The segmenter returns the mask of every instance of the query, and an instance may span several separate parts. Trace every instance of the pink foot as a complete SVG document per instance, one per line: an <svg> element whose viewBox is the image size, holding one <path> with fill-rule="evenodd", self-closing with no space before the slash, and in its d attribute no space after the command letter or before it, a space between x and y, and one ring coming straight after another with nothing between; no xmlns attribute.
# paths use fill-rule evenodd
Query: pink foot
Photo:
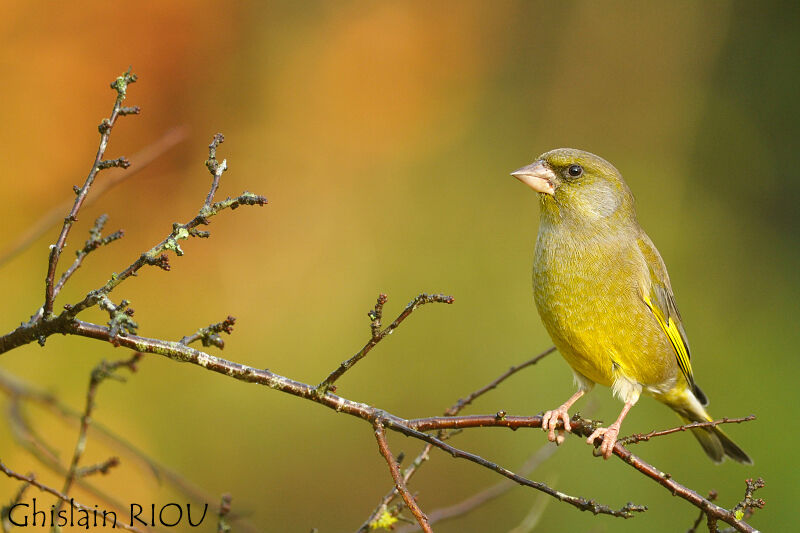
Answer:
<svg viewBox="0 0 800 533"><path fill-rule="evenodd" d="M600 455L606 460L610 458L613 452L613 449L616 443L620 428L620 424L615 423L606 428L597 428L587 439L587 444L594 444L595 439L602 436L603 440L599 448Z"/></svg>
<svg viewBox="0 0 800 533"><path fill-rule="evenodd" d="M567 432L571 431L570 418L567 411L568 407L567 405L563 405L555 410L545 412L542 418L542 429L548 432L548 440L559 445L563 443L565 439L565 429ZM556 436L556 427L559 421L563 421L563 429L558 429L558 433Z"/></svg>

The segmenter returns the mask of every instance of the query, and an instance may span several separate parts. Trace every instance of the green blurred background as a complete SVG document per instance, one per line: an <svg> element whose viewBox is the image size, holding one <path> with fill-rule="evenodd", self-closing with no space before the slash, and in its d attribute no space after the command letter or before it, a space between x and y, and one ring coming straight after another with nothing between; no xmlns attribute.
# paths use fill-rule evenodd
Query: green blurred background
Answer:
<svg viewBox="0 0 800 533"><path fill-rule="evenodd" d="M250 190L269 196L268 207L241 209L213 220L211 240L189 242L169 273L149 268L114 293L133 302L142 335L175 339L232 313L239 320L222 356L314 384L368 339L367 311L380 291L388 293L387 315L393 316L419 291L454 294L456 305L424 307L340 382L339 394L409 417L433 415L511 366L550 346L531 298L530 265L539 216L534 194L507 174L553 147L573 146L601 154L621 169L637 198L640 219L667 262L695 355L692 365L717 417L758 414L758 421L727 430L754 458L755 466L712 465L689 435L681 434L638 445L635 452L702 494L714 488L727 508L741 498L745 477L764 476L767 507L751 520L760 530L784 530L800 492L795 448L798 431L782 409L797 402L798 203L800 15L797 2L677 2L665 5L637 2L206 2L82 3L80 7L19 0L7 3L0 24L0 144L3 154L4 246L82 183L96 148L98 122L112 107L108 83L130 64L140 77L127 102L143 107L141 116L122 119L113 134L108 156L131 155L177 124L189 127L187 141L85 210L70 239L66 262L98 214L110 213L109 229L125 228L125 239L92 255L58 303L75 301L163 237L175 221L191 218L207 193L206 146L216 130L227 136L219 154L230 162L221 195ZM102 384L95 418L213 495L233 493L233 506L264 531L333 532L356 530L391 484L368 425L305 401L149 355L129 382ZM630 500L651 509L632 520L596 517L552 501L537 531L675 531L689 528L696 510L618 461L600 462L575 438L532 475L564 491L618 507ZM52 337L44 350L32 344L1 356L0 366L82 409L89 372L101 359L121 358L126 353L89 340ZM573 391L570 372L560 357L554 355L482 399L471 411L531 414L557 405ZM55 239L56 228L0 270L2 330L13 329L41 304L47 247ZM436 452L411 485L425 511L451 504L499 480L487 470ZM84 464L121 454L123 465L98 483L127 503L184 501L168 484L159 484L140 463L92 438ZM441 532L506 531L519 524L540 495L518 488L465 517L436 527ZM540 432L486 430L464 432L455 443L514 469L546 441ZM11 467L61 485L13 441L8 424L0 426L0 458ZM678 419L656 402L644 398L625 422L626 432L671 427ZM31 409L36 428L68 459L76 431L43 411ZM591 394L595 417L611 421L621 407L606 388ZM416 455L418 443L391 436L393 451ZM9 499L19 484L1 478L0 498Z"/></svg>

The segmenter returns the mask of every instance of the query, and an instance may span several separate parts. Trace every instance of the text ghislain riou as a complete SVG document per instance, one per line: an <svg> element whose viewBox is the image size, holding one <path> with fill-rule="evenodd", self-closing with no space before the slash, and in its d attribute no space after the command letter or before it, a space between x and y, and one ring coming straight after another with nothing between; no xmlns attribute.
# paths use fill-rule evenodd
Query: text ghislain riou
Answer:
<svg viewBox="0 0 800 533"><path fill-rule="evenodd" d="M56 511L55 506L51 505L48 511L37 507L37 499L33 498L30 503L20 502L9 507L7 518L11 525L19 527L76 527L88 529L93 528L119 528L117 512L101 509L96 504L93 509L76 508L72 498L69 502L69 508ZM128 526L173 527L188 525L194 527L201 525L206 516L208 504L203 504L202 510L196 505L193 513L191 503L182 504L174 503L142 505L132 502L129 515L122 518Z"/></svg>

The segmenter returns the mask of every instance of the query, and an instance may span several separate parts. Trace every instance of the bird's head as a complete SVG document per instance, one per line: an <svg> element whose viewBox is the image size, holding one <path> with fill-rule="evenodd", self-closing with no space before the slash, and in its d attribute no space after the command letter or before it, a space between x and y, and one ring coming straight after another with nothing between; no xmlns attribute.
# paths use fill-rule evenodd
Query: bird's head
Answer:
<svg viewBox="0 0 800 533"><path fill-rule="evenodd" d="M540 194L543 216L553 217L558 221L566 219L591 223L616 218L635 220L632 196L619 171L607 161L591 153L575 149L561 148L543 153L531 164L510 173Z"/></svg>

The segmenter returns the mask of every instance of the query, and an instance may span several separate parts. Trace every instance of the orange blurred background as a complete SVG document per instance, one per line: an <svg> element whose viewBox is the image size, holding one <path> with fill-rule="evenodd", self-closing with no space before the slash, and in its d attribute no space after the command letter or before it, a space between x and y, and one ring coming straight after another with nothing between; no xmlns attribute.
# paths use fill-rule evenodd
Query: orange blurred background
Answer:
<svg viewBox="0 0 800 533"><path fill-rule="evenodd" d="M340 381L338 394L408 417L437 415L459 398L550 345L531 299L530 266L538 219L535 197L507 174L554 146L573 146L601 154L620 168L637 197L639 217L667 262L696 357L692 364L717 416L759 415L759 420L728 431L755 459L755 466L712 465L688 434L640 444L635 452L699 492L719 491L721 505L731 507L742 497L745 477L765 476L768 506L751 520L760 530L784 524L799 490L792 429L781 429L781 407L796 401L798 329L793 318L800 286L796 223L798 105L795 92L798 56L797 7L779 3L754 6L741 2L660 6L635 2L205 2L83 3L78 7L49 2L11 1L0 20L0 145L3 155L4 218L1 250L84 181L98 144L97 123L110 112L114 94L107 85L130 65L140 80L129 88L127 104L141 106L141 116L122 117L113 131L107 157L131 156L176 127L186 127L186 140L82 212L61 262L67 265L97 215L109 213L108 231L125 228L125 238L90 255L56 304L75 302L195 214L208 192L207 146L216 131L226 134L218 155L228 161L219 196L251 191L268 196L269 206L228 211L211 221L211 239L186 242L168 273L149 267L114 291L113 298L131 300L142 335L176 340L231 313L239 320L221 356L314 384L369 339L367 312L380 292L388 293L387 317L393 317L420 291L454 294L456 304L425 306ZM108 381L100 386L94 418L205 491L214 507L224 491L233 494L233 508L261 531L355 531L392 483L368 425L301 400L150 355L126 383ZM650 511L627 521L579 513L558 501L548 504L537 531L671 531L689 528L696 511L619 462L600 463L578 439L572 439L531 476L566 492L618 507L631 500ZM28 345L0 356L0 369L52 393L75 410L82 410L90 371L102 359L121 359L127 352L85 339L50 337L45 348ZM531 414L558 404L572 392L570 371L556 355L483 398L470 412ZM10 331L41 306L47 253L59 230L55 227L0 270L2 330ZM96 435L90 439L83 465L119 455L123 464L95 483L122 502L161 503L186 499L170 482L156 479L145 464ZM485 470L437 452L410 484L425 511L449 505L500 479ZM465 517L436 527L436 532L507 531L520 523L541 496L519 488ZM546 441L540 432L471 430L453 442L513 469ZM11 424L0 424L0 459L10 467L60 487L61 481L15 442ZM72 454L77 428L33 406L25 414L65 463ZM628 433L670 427L678 421L652 400L642 400L625 422ZM592 394L593 416L612 420L620 404L600 387ZM414 457L421 445L390 435L392 450ZM20 484L0 477L0 497L10 499ZM84 318L105 324L105 314L93 309ZM76 499L93 505L95 496L76 490ZM200 530L214 531L210 517Z"/></svg>

